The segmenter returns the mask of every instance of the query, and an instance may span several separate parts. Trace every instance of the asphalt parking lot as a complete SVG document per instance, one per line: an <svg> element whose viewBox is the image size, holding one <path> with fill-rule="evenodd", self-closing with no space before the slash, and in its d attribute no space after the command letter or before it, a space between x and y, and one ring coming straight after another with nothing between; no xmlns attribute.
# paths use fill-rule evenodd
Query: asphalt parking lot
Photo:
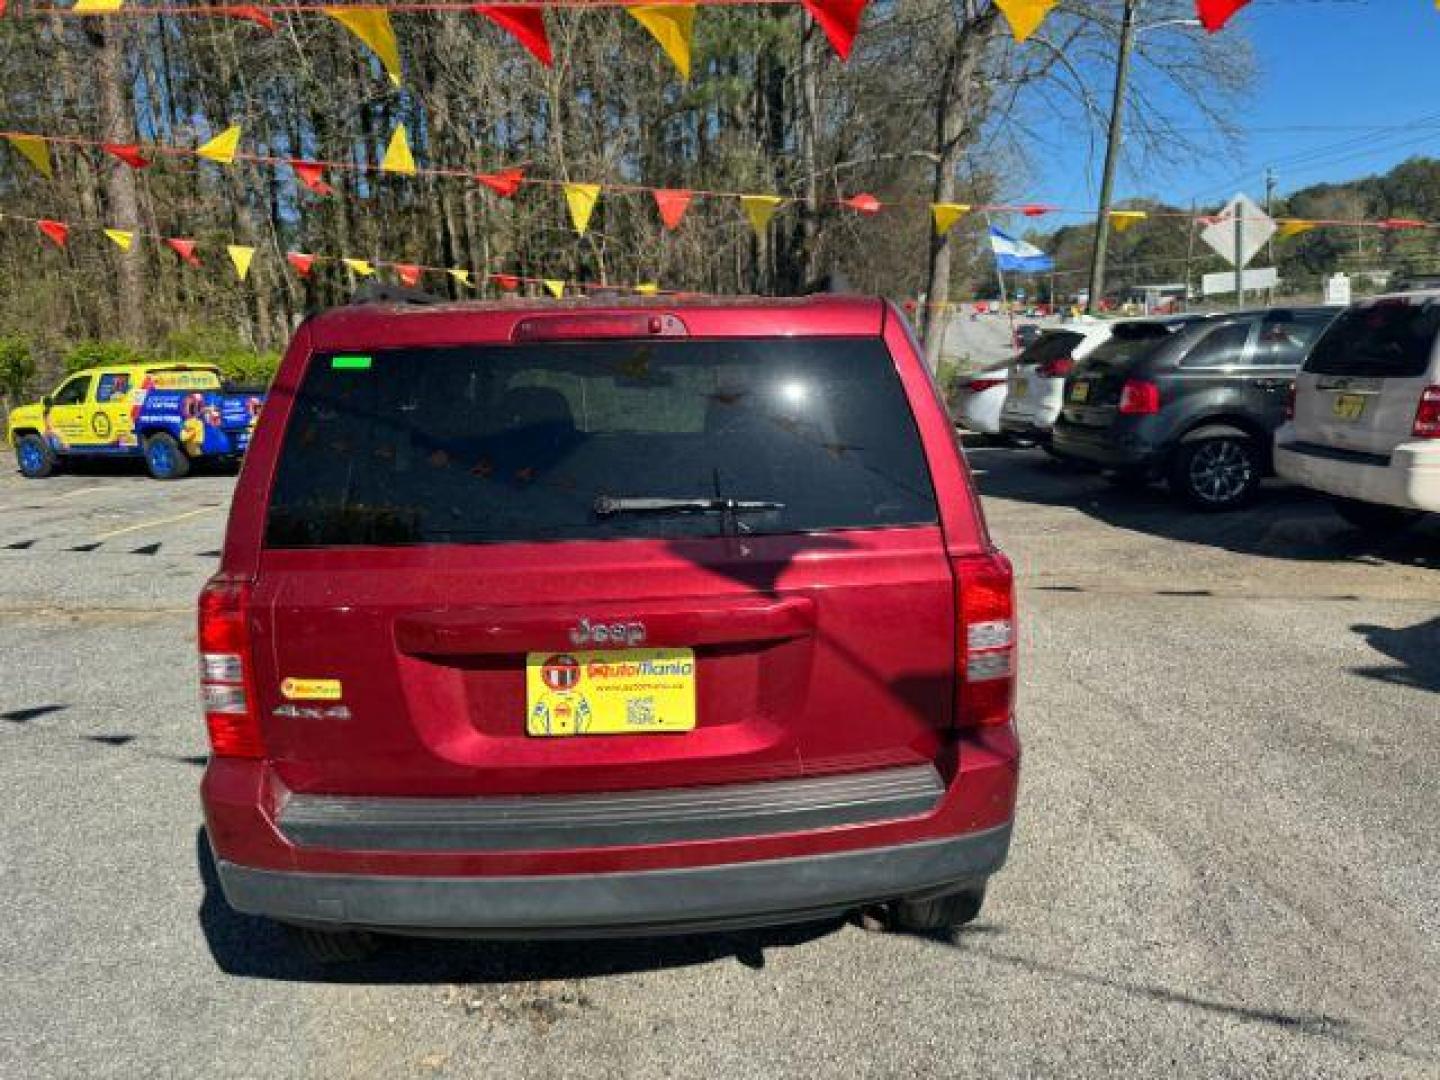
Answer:
<svg viewBox="0 0 1440 1080"><path fill-rule="evenodd" d="M1056 466L1037 451L973 450L992 527L1018 567L1024 623L1022 721L1027 753L1016 845L979 922L948 941L876 934L847 923L699 937L542 945L408 941L355 968L315 969L292 952L279 929L228 912L202 852L196 789L205 753L194 687L193 596L214 566L232 480L208 475L169 485L113 470L26 483L6 468L0 479L0 904L0 1076L901 1076L946 1075L1440 1076L1440 522L1370 548L1313 496L1277 485L1253 511L1211 519L1185 513L1156 491L1125 491Z"/></svg>

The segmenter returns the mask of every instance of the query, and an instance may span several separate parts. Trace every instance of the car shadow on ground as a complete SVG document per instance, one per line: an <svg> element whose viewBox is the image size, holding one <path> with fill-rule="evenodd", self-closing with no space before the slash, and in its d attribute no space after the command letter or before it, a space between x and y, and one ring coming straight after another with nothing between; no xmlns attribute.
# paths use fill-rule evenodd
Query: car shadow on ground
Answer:
<svg viewBox="0 0 1440 1080"><path fill-rule="evenodd" d="M532 941L445 939L385 937L378 955L366 960L325 966L308 959L288 930L272 921L235 912L224 899L204 828L197 832L197 864L204 891L198 919L207 946L218 967L228 975L282 981L357 984L512 984L547 980L578 979L691 966L733 959L754 970L766 966L766 951L802 945L834 933L846 924L841 919L759 929L640 938Z"/></svg>
<svg viewBox="0 0 1440 1080"><path fill-rule="evenodd" d="M1003 449L967 447L981 496L1039 505L1072 507L1108 525L1183 542L1217 547L1237 553L1284 560L1397 564L1440 569L1440 515L1384 538L1367 536L1341 520L1323 495L1272 480L1267 482L1251 507L1223 513L1206 513L1189 509L1160 484L1114 483L1100 475L1053 459L1040 450Z"/></svg>
<svg viewBox="0 0 1440 1080"><path fill-rule="evenodd" d="M1397 629L1364 624L1352 626L1352 631L1364 637L1370 646L1397 663L1361 667L1354 669L1357 674L1388 683L1440 693L1440 616L1411 626Z"/></svg>
<svg viewBox="0 0 1440 1080"><path fill-rule="evenodd" d="M1165 1006L1181 1006L1214 1016L1261 1024L1297 1035L1323 1038L1357 1050L1373 1054L1397 1055L1428 1065L1437 1064L1440 1048L1424 1042L1406 1046L1406 1038L1363 1030L1351 1020L1322 1013L1266 1007L1214 999L1155 984L1111 977L1103 974L1021 955L989 944L968 928L948 938L938 937L933 940L981 961L1017 970L1027 978L1059 981L1071 986L1116 993Z"/></svg>

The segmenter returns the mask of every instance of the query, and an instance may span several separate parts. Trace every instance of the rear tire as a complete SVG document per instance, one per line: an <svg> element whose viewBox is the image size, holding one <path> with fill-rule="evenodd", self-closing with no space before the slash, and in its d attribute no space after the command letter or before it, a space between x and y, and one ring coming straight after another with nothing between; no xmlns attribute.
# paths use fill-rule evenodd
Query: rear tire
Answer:
<svg viewBox="0 0 1440 1080"><path fill-rule="evenodd" d="M21 437L15 444L16 459L19 470L26 478L39 479L50 477L55 471L58 464L57 458L50 446L37 434L28 434Z"/></svg>
<svg viewBox="0 0 1440 1080"><path fill-rule="evenodd" d="M1351 526L1367 534L1383 534L1401 531L1416 523L1423 515L1421 511L1336 497L1332 503L1334 510Z"/></svg>
<svg viewBox="0 0 1440 1080"><path fill-rule="evenodd" d="M307 958L317 964L326 965L354 963L373 957L379 948L379 943L374 935L366 931L354 930L324 930L307 927L291 926L289 930Z"/></svg>
<svg viewBox="0 0 1440 1080"><path fill-rule="evenodd" d="M943 931L965 925L975 920L980 914L986 894L986 886L980 885L924 900L900 900L894 906L894 925L898 930L922 933Z"/></svg>
<svg viewBox="0 0 1440 1080"><path fill-rule="evenodd" d="M160 480L171 480L183 478L190 472L190 460L177 440L168 434L163 432L152 435L144 441L144 455L147 469L151 477Z"/></svg>
<svg viewBox="0 0 1440 1080"><path fill-rule="evenodd" d="M1239 508L1250 502L1258 491L1263 471L1263 457L1256 443L1248 437L1224 435L1181 444L1176 450L1169 470L1169 483L1173 491L1193 507L1208 512L1221 512Z"/></svg>

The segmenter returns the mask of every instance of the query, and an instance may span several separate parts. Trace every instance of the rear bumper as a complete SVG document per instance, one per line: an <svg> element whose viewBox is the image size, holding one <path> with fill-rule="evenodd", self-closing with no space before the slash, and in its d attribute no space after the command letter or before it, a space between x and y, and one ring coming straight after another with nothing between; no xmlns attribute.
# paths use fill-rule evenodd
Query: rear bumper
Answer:
<svg viewBox="0 0 1440 1080"><path fill-rule="evenodd" d="M1001 868L1008 852L1011 828L1009 823L980 832L921 843L780 859L624 873L490 877L431 877L296 873L250 868L219 860L216 867L228 903L238 911L306 925L358 927L409 933L466 933L482 936L585 936L674 932L783 922L835 914L870 903L977 884Z"/></svg>
<svg viewBox="0 0 1440 1080"><path fill-rule="evenodd" d="M212 757L200 786L206 827L226 897L236 909L288 921L385 927L397 931L492 934L653 932L658 929L785 922L842 911L865 903L975 882L1001 868L1015 812L1021 750L1013 725L967 731L943 748L934 764L808 780L650 791L617 796L479 799L468 808L445 798L417 817L415 800L306 798L288 790L269 761ZM569 837L557 835L558 815L572 818Z"/></svg>
<svg viewBox="0 0 1440 1080"><path fill-rule="evenodd" d="M1410 509L1440 512L1440 443L1418 441L1400 444L1388 457L1357 453L1304 443L1297 440L1292 427L1287 425L1278 432L1274 453L1275 470L1281 477L1294 483L1340 497Z"/></svg>
<svg viewBox="0 0 1440 1080"><path fill-rule="evenodd" d="M1051 444L1058 455L1090 463L1105 468L1133 469L1158 467L1164 457L1165 448L1142 432L1115 424L1107 427L1087 428L1067 423L1062 418L1053 428Z"/></svg>

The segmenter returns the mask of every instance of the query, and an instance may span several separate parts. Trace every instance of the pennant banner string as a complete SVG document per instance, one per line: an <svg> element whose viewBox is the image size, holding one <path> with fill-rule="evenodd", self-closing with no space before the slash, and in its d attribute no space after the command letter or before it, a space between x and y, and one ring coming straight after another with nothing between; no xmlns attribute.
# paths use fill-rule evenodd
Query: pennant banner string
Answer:
<svg viewBox="0 0 1440 1080"><path fill-rule="evenodd" d="M447 275L469 288L488 281L511 290L520 284L533 285L553 294L555 285L589 291L618 291L649 295L673 295L674 290L662 290L652 282L633 284L587 282L458 267L419 264L406 261L331 255L289 251L284 254L285 261L300 277L309 277L315 264L327 264L346 267L365 277L386 268L403 281L418 280L421 274ZM223 250L241 281L247 280L257 250L255 246L230 243L207 244L188 238L175 237L161 233L117 229L88 222L71 222L0 212L0 222L10 221L34 228L57 247L66 247L77 230L87 230L104 236L122 252L130 252L137 239L151 240L163 246L184 262L197 267L205 265L198 256L201 250ZM686 295L703 295L694 291L686 291Z"/></svg>

